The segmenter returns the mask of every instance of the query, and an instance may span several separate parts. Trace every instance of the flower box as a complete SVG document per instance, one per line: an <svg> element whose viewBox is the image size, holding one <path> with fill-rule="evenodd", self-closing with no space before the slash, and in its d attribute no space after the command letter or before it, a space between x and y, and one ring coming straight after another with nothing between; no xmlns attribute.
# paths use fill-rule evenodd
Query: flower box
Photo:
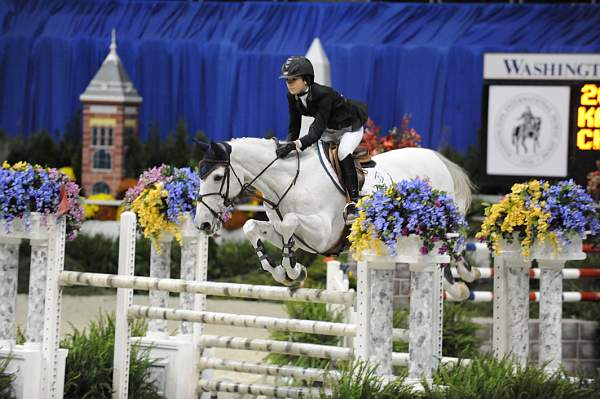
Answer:
<svg viewBox="0 0 600 399"><path fill-rule="evenodd" d="M411 263L448 263L451 258L458 259L462 236L453 232L462 232L466 227L466 222L451 199L446 193L432 188L427 181L416 179L401 181L389 187L381 186L376 191L360 200L357 205L359 216L353 223L349 237L351 244L350 250L356 259L365 257L373 262L378 255L382 262Z"/></svg>
<svg viewBox="0 0 600 399"><path fill-rule="evenodd" d="M544 242L534 241L531 251L531 258L539 260L559 260L563 261L576 260L582 260L586 258L586 254L582 251L583 243L583 239L578 235L570 235L565 241L560 244L558 252L557 252L552 244L546 240Z"/></svg>
<svg viewBox="0 0 600 399"><path fill-rule="evenodd" d="M184 236L189 236L195 212L197 194L200 186L199 175L189 168L177 168L164 165L146 171L141 175L136 185L128 190L125 196L125 205L128 210L132 210L136 215L138 223L145 237L150 239L160 252L160 241L168 239L167 233L171 235L181 244Z"/></svg>
<svg viewBox="0 0 600 399"><path fill-rule="evenodd" d="M600 224L597 211L590 196L571 179L552 185L544 181L533 181L513 185L509 194L503 197L501 201L486 208L484 221L477 237L486 241L495 254L528 260L533 259L560 260L576 260L585 258L582 249L582 241L588 233L592 235L600 232ZM510 244L506 239L512 235L513 239Z"/></svg>
<svg viewBox="0 0 600 399"><path fill-rule="evenodd" d="M5 237L19 239L38 239L42 240L48 238L52 229L56 226L57 220L53 214L44 215L44 214L37 212L32 212L28 215L20 218L16 218L9 222L2 220L3 226L9 226L8 232L7 230L2 231L2 235Z"/></svg>
<svg viewBox="0 0 600 399"><path fill-rule="evenodd" d="M19 162L11 166L5 161L0 169L0 190L4 193L0 198L0 217L3 221L4 232L9 236L16 238L20 236L24 238L47 238L49 228L55 221L55 215L64 215L66 219L66 232L68 240L75 239L84 217L84 212L79 195L80 189L78 185L70 180L66 175L54 168L43 168L38 165L31 165L25 162Z"/></svg>
<svg viewBox="0 0 600 399"><path fill-rule="evenodd" d="M395 255L390 254L388 250L385 250L384 254L377 255L376 251L370 250L363 252L362 258L372 262L377 260L383 263L411 263L429 264L450 263L450 256L446 254L438 254L443 244L440 242L434 244L434 249L427 254L422 254L423 239L416 235L410 235L397 239L396 251Z"/></svg>

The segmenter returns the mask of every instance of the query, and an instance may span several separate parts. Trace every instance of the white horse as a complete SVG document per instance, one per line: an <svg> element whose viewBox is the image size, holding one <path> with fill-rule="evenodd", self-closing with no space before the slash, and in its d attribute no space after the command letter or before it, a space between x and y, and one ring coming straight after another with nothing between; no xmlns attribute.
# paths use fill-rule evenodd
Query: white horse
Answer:
<svg viewBox="0 0 600 399"><path fill-rule="evenodd" d="M236 198L253 186L262 193L268 221L248 220L242 228L257 252L263 269L271 273L276 281L286 285L302 282L306 275L306 269L294 260L294 250L300 248L308 252L324 254L336 249L343 240L345 225L343 210L346 200L340 189L336 187L322 165L316 145L300 153L292 152L286 159L277 159L275 154L276 144L274 140L251 138L243 138L221 143L205 144L205 156L201 164L201 183L194 225L208 234L215 234L221 228L223 214L233 205ZM396 182L404 179L427 178L434 188L446 191L453 196L460 210L464 212L469 205L471 197L471 183L462 169L435 151L421 148L405 148L376 155L373 159ZM282 250L282 265L276 265L265 252L263 243L266 239Z"/></svg>

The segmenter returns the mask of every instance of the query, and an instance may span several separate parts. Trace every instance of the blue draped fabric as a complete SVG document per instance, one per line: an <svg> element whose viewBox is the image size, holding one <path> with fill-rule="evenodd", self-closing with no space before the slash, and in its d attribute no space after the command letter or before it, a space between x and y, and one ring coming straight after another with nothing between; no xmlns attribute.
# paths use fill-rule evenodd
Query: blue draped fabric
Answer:
<svg viewBox="0 0 600 399"><path fill-rule="evenodd" d="M557 5L465 4L319 3L130 1L84 0L0 0L0 127L12 135L23 134L42 128L62 130L81 107L79 98L107 54L111 29L116 27L119 54L143 100L140 118L142 137L146 134L149 124L159 122L163 134L173 129L180 117L185 119L191 132L202 129L214 140L245 136L262 136L270 129L279 137L285 136L288 119L284 85L277 78L280 66L288 55L305 54L314 37L319 37L331 62L333 86L345 95L368 103L371 117L385 129L399 124L404 114L413 114L412 124L423 137L423 145L435 148L445 143L461 151L476 143L481 120L483 53L487 51L520 52L579 52L596 53L600 51L600 7L592 5Z"/></svg>

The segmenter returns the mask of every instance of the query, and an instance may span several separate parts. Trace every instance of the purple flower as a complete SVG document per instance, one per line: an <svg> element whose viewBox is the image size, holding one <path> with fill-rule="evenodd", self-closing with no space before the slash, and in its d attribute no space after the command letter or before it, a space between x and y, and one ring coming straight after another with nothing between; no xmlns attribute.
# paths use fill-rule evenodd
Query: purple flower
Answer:
<svg viewBox="0 0 600 399"><path fill-rule="evenodd" d="M126 204L131 205L140 195L145 189L152 188L158 183L162 183L164 188L167 192L167 196L162 207L164 213L164 217L170 222L179 224L181 215L188 212L194 217L195 213L197 193L200 187L200 179L198 175L189 168L177 168L164 165L152 168L142 173L136 185L128 190L125 196L125 200Z"/></svg>
<svg viewBox="0 0 600 399"><path fill-rule="evenodd" d="M454 251L455 246L451 243L451 239L446 238L446 234L450 232L462 232L466 229L467 223L452 200L446 193L432 189L427 181L417 179L413 180L403 180L394 185L390 191L387 187L379 187L375 192L364 198L360 210L364 211L366 216L360 227L365 233L372 225L374 238L384 242L390 254L395 255L397 239L413 234L420 236L424 243L421 253L427 254L433 249L436 242L443 241L443 253L449 253L454 257L459 257L458 252Z"/></svg>
<svg viewBox="0 0 600 399"><path fill-rule="evenodd" d="M579 185L577 185L572 179L563 181L551 186L547 191L544 191L542 200L546 202L545 211L549 212L551 216L548 221L549 226L549 230L561 237L569 233L573 233L582 236L588 231L593 235L600 233L600 224L598 212L590 195Z"/></svg>
<svg viewBox="0 0 600 399"><path fill-rule="evenodd" d="M46 216L60 212L59 216L64 214L66 218L67 230L67 239L74 239L81 225L84 213L79 194L80 189L78 185L70 181L67 176L53 168L44 168L27 165L24 169L20 168L17 170L10 168L0 170L0 218L4 219L6 231L10 231L10 222L16 218L23 218L26 228L30 228L29 212L38 212L44 215L41 223L46 223Z"/></svg>

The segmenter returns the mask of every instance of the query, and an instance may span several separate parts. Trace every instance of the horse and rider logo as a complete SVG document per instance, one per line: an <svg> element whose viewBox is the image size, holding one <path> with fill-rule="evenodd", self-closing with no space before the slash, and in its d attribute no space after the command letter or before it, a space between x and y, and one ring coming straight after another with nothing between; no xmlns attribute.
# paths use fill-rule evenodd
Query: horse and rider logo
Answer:
<svg viewBox="0 0 600 399"><path fill-rule="evenodd" d="M521 152L526 154L531 152L536 153L540 146L539 138L540 134L540 129L542 121L541 117L533 115L530 107L526 105L525 110L519 118L520 123L514 127L512 134L512 143L517 155Z"/></svg>
<svg viewBox="0 0 600 399"><path fill-rule="evenodd" d="M552 103L545 98L533 94L523 93L515 96L503 104L496 117L495 130L495 139L500 148L504 158L510 163L516 166L532 166L539 165L548 159L557 150L560 134L560 119L559 114Z"/></svg>

